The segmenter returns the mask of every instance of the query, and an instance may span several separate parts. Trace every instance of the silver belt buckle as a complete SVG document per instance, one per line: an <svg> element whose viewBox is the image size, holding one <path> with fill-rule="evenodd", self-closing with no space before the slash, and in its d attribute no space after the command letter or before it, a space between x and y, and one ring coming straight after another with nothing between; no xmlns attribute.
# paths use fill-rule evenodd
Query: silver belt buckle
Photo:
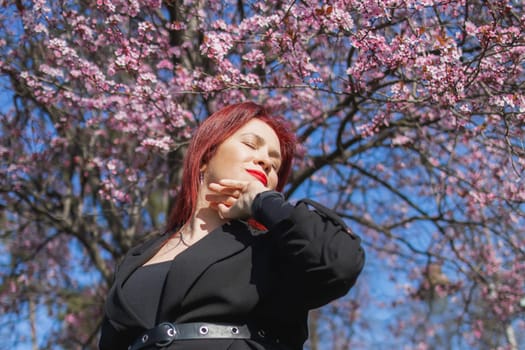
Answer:
<svg viewBox="0 0 525 350"><path fill-rule="evenodd" d="M160 324L156 327L163 327L168 326L165 330L166 335L168 335L170 339L168 339L158 342L155 343L156 346L162 347L170 345L175 339L178 333L176 328L175 325L169 322L164 322Z"/></svg>

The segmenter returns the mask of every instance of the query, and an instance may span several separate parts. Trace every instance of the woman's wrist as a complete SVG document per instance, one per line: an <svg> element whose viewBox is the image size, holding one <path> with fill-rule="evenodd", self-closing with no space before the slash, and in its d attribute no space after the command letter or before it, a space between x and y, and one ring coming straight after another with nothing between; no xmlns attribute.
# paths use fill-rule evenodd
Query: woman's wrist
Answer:
<svg viewBox="0 0 525 350"><path fill-rule="evenodd" d="M252 206L252 215L254 219L270 229L273 226L284 219L288 218L293 208L293 206L285 200L283 194L279 192L270 190L259 193L254 199Z"/></svg>

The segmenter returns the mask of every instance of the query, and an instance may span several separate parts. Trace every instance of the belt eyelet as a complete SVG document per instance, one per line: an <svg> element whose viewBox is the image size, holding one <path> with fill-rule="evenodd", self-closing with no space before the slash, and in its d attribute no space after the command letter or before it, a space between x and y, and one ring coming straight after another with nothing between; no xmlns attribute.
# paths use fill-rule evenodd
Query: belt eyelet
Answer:
<svg viewBox="0 0 525 350"><path fill-rule="evenodd" d="M239 329L236 327L232 327L231 330L232 334L236 335L239 334Z"/></svg>
<svg viewBox="0 0 525 350"><path fill-rule="evenodd" d="M199 332L201 335L205 335L208 334L209 330L208 327L204 326L202 326L199 328Z"/></svg>
<svg viewBox="0 0 525 350"><path fill-rule="evenodd" d="M141 340L143 342L141 343L145 343L147 342L149 338L147 334L144 334Z"/></svg>

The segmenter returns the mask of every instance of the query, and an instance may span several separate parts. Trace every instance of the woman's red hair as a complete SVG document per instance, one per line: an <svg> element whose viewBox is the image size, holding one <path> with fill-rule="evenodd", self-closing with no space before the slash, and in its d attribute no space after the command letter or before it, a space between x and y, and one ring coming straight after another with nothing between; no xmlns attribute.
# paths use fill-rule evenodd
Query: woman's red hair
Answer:
<svg viewBox="0 0 525 350"><path fill-rule="evenodd" d="M282 160L278 173L277 191L282 191L291 172L296 143L295 136L289 128L288 123L284 118L277 116L271 116L263 106L250 102L246 102L228 106L212 114L199 127L191 140L184 160L182 181L181 188L177 196L173 207L168 218L167 229L171 230L184 224L195 212L199 185L200 169L202 165L206 164L214 155L219 145L249 121L256 118L268 124L275 132L280 142L280 148Z"/></svg>

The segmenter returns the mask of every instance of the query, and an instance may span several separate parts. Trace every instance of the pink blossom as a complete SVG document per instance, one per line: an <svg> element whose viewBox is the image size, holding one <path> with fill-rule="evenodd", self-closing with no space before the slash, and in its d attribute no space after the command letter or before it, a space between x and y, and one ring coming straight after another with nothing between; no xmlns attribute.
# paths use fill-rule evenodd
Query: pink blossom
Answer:
<svg viewBox="0 0 525 350"><path fill-rule="evenodd" d="M173 65L169 60L163 59L165 60L161 60L157 65L157 69L162 69L173 70Z"/></svg>
<svg viewBox="0 0 525 350"><path fill-rule="evenodd" d="M172 140L167 136L164 136L164 137L160 139L156 139L150 138L144 140L141 144L146 147L152 147L157 148L162 151L164 152L168 152L169 151L172 144Z"/></svg>
<svg viewBox="0 0 525 350"><path fill-rule="evenodd" d="M265 66L265 57L262 51L258 49L254 49L248 53L243 56L244 60L250 63L249 67L261 66L263 69Z"/></svg>
<svg viewBox="0 0 525 350"><path fill-rule="evenodd" d="M395 145L403 145L408 143L412 140L408 137L403 135L398 135L392 139L392 144Z"/></svg>
<svg viewBox="0 0 525 350"><path fill-rule="evenodd" d="M218 61L222 61L233 46L233 37L225 33L221 33L209 32L205 38L202 46L201 47L201 52L206 55L211 59Z"/></svg>

